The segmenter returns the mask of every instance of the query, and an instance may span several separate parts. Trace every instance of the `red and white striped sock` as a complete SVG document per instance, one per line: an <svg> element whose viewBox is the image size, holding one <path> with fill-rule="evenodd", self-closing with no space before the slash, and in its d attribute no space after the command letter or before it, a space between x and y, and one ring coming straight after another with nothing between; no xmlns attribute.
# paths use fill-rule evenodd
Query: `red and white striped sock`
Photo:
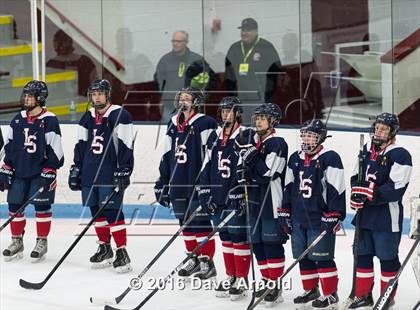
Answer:
<svg viewBox="0 0 420 310"><path fill-rule="evenodd" d="M52 214L51 212L43 213L35 212L36 217L36 221L37 235L40 238L46 238L49 234L51 227Z"/></svg>
<svg viewBox="0 0 420 310"><path fill-rule="evenodd" d="M183 234L184 241L187 252L191 252L196 248L197 244L195 233L191 232L185 232L185 231L181 234Z"/></svg>
<svg viewBox="0 0 420 310"><path fill-rule="evenodd" d="M233 244L234 250L234 261L236 273L236 277L245 278L247 277L249 272L251 260L251 255L250 246L249 244L235 243Z"/></svg>
<svg viewBox="0 0 420 310"><path fill-rule="evenodd" d="M370 293L373 286L374 280L374 269L372 268L357 268L356 271L356 279L355 296L358 297L362 297Z"/></svg>
<svg viewBox="0 0 420 310"><path fill-rule="evenodd" d="M226 273L229 276L234 276L235 274L235 267L234 252L233 243L230 241L222 241L222 249Z"/></svg>
<svg viewBox="0 0 420 310"><path fill-rule="evenodd" d="M319 279L319 276L317 271L316 269L314 270L300 270L301 277L303 288L305 291L309 291L316 287L318 283Z"/></svg>
<svg viewBox="0 0 420 310"><path fill-rule="evenodd" d="M26 219L24 214L22 213L20 213L12 220L10 224L11 234L14 237L22 237L24 229L26 225ZM9 217L12 217L14 214L15 213L9 212Z"/></svg>
<svg viewBox="0 0 420 310"><path fill-rule="evenodd" d="M275 281L283 274L284 270L285 262L285 258L283 257L284 258L271 259L267 259L267 263L269 271L269 279Z"/></svg>
<svg viewBox="0 0 420 310"><path fill-rule="evenodd" d="M125 222L126 221L122 220L114 223L109 224L110 228L110 231L117 247L118 248L120 248L126 246L127 241L126 234L126 229Z"/></svg>
<svg viewBox="0 0 420 310"><path fill-rule="evenodd" d="M338 281L338 277L337 268L335 267L332 267L328 268L319 268L317 269L324 297L325 296L330 295L335 292L337 291Z"/></svg>
<svg viewBox="0 0 420 310"><path fill-rule="evenodd" d="M258 266L260 270L260 272L263 278L268 279L270 278L269 274L269 270L266 259L263 261L257 261Z"/></svg>
<svg viewBox="0 0 420 310"><path fill-rule="evenodd" d="M387 286L389 281L395 277L395 275L399 272L395 271L393 272L389 272L381 271L381 294L383 293ZM393 299L396 293L397 289L397 287L395 287L391 294L390 298Z"/></svg>
<svg viewBox="0 0 420 310"><path fill-rule="evenodd" d="M209 256L208 257L212 259L215 253L215 241L213 236L212 238L205 243L198 252L199 255ZM212 231L208 231L208 232L197 233L195 234L197 243L197 245L201 243L211 232Z"/></svg>
<svg viewBox="0 0 420 310"><path fill-rule="evenodd" d="M111 235L109 225L108 227L108 223L105 217L101 217L96 220L94 225L96 233L101 244L102 243L109 243Z"/></svg>

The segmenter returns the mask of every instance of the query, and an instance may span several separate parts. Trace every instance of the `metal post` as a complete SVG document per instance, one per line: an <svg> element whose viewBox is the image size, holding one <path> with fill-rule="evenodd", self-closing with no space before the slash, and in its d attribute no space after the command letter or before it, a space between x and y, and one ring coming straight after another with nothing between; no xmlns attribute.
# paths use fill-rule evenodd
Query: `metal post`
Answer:
<svg viewBox="0 0 420 310"><path fill-rule="evenodd" d="M46 64L45 45L46 38L45 33L45 0L40 0L41 20L41 49L42 47L41 54L41 80L45 82L46 82Z"/></svg>
<svg viewBox="0 0 420 310"><path fill-rule="evenodd" d="M30 6L31 10L31 23L32 45L32 55L33 75L33 79L36 79L35 80L39 78L39 62L38 49L37 18L37 5L36 0L31 0Z"/></svg>

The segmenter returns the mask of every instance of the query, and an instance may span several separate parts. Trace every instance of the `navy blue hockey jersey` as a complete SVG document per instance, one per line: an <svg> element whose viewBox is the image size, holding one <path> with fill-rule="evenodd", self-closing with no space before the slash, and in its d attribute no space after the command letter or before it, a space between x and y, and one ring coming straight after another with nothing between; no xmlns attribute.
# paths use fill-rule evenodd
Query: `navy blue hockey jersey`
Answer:
<svg viewBox="0 0 420 310"><path fill-rule="evenodd" d="M364 179L375 183L374 202L365 202L365 207L360 211L360 227L377 231L399 232L402 230L403 214L403 208L402 199L409 183L412 169L412 161L411 156L407 150L400 146L393 144L387 147L382 151L376 154L371 148L370 142L364 146L363 156L364 154L364 170L365 174ZM353 180L357 178L357 169L352 178Z"/></svg>
<svg viewBox="0 0 420 310"><path fill-rule="evenodd" d="M270 219L278 218L277 209L282 204L284 183L285 171L288 153L288 146L284 139L280 135L279 129L273 129L272 133L262 141L259 140L259 137L255 132L254 137L254 141L257 147L260 151L249 170L250 177L252 181L248 188L251 213L254 217L258 217L261 213L261 218ZM242 165L242 159L239 159L238 165ZM244 136L249 136L245 132Z"/></svg>
<svg viewBox="0 0 420 310"><path fill-rule="evenodd" d="M128 168L132 170L134 165L133 148L133 140L134 138L131 114L120 106L111 104L104 114L99 116L93 107L81 117L78 128L78 141L74 149L74 164L81 169L81 181L82 186L102 185L108 185L112 184L113 174L116 168Z"/></svg>
<svg viewBox="0 0 420 310"><path fill-rule="evenodd" d="M236 168L239 157L234 149L235 139L241 130L243 131L245 127L239 127L235 129L231 135L227 137L224 135L222 127L218 127L217 130L212 131L208 139L206 149L206 156L200 178L200 185L207 186L209 187L213 202L219 205L225 205L226 203L229 192L237 183L236 178Z"/></svg>
<svg viewBox="0 0 420 310"><path fill-rule="evenodd" d="M15 177L20 178L30 178L40 175L43 168L59 169L64 163L64 157L61 140L61 133L57 117L52 113L44 109L41 113L34 117L30 117L26 111L22 111L15 116L11 122L8 134L5 143L5 157L4 162L15 169Z"/></svg>
<svg viewBox="0 0 420 310"><path fill-rule="evenodd" d="M334 151L323 148L317 154L310 156L301 151L296 151L290 156L287 167L284 193L283 208L291 210L292 217L292 221L301 225L306 228L319 228L321 224L322 212L336 212L341 214L341 220L344 220L346 215L344 170L340 156Z"/></svg>
<svg viewBox="0 0 420 310"><path fill-rule="evenodd" d="M159 167L160 177L157 182L162 186L170 185L169 192L169 196L171 200L179 198L186 198L190 199L193 192L193 186L198 184L198 180L204 158L204 151L207 140L212 130L218 127L214 119L203 114L197 113L187 120L182 124L178 124L178 115L173 116L168 125L166 134L165 149Z"/></svg>

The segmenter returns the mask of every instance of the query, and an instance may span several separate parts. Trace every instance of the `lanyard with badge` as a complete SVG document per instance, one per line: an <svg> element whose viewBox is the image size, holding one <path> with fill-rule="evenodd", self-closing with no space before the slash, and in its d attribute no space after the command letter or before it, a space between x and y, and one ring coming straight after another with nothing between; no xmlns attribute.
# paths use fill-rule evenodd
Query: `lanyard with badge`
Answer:
<svg viewBox="0 0 420 310"><path fill-rule="evenodd" d="M239 75L245 76L248 74L249 68L249 63L247 63L247 61L249 57L252 53L255 47L258 43L260 39L259 36L258 38L253 45L248 51L245 55L245 52L243 43L241 40L241 49L243 58L243 62L239 64Z"/></svg>

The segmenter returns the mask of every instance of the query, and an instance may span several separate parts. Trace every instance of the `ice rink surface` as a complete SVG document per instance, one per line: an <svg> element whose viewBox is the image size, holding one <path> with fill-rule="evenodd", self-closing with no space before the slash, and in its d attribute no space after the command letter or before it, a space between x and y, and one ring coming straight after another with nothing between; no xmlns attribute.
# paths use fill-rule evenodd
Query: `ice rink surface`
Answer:
<svg viewBox="0 0 420 310"><path fill-rule="evenodd" d="M35 219L28 219L24 240L25 248L23 260L7 262L0 261L0 310L21 309L103 309L103 306L89 303L90 297L111 299L122 293L129 285L131 279L141 272L177 229L177 225L129 226L128 245L127 249L132 260L133 271L128 274L116 274L112 268L92 270L89 263L89 258L97 249L96 239L93 230L89 230L88 235L84 237L46 285L39 291L24 290L18 283L20 278L33 282L41 282L74 240L77 233L83 229L78 219L58 219L54 221L49 240L49 249L46 260L37 264L30 263L29 254L35 243ZM179 290L174 279L174 286L158 292L142 309L197 309L201 310L246 309L251 295L240 301L232 302L228 299L216 298L212 290L189 285ZM153 285L157 279L162 278L169 274L185 256L182 238L178 238L143 278L144 287L140 290L130 292L117 307L121 309L132 309L150 292L149 287ZM349 230L337 237L336 259L339 275L339 295L341 302L346 299L351 289L352 277L352 261L351 246L353 238L353 231ZM420 289L415 279L412 267L408 264L401 277L396 299L396 309L410 310L420 298ZM274 309L294 309L292 299L302 291L297 265L285 279L283 296L284 302L276 305ZM220 241L217 236L215 263L218 271L218 279L224 278L224 271ZM400 257L402 261L414 241L403 235L400 248ZM375 301L379 294L379 277L380 271L378 261L374 260L376 277L374 291ZM10 238L9 230L5 228L0 237L2 249L9 244ZM290 242L285 245L286 253L286 268L292 262ZM264 305L259 305L258 309L265 309ZM258 279L259 271L255 271Z"/></svg>

